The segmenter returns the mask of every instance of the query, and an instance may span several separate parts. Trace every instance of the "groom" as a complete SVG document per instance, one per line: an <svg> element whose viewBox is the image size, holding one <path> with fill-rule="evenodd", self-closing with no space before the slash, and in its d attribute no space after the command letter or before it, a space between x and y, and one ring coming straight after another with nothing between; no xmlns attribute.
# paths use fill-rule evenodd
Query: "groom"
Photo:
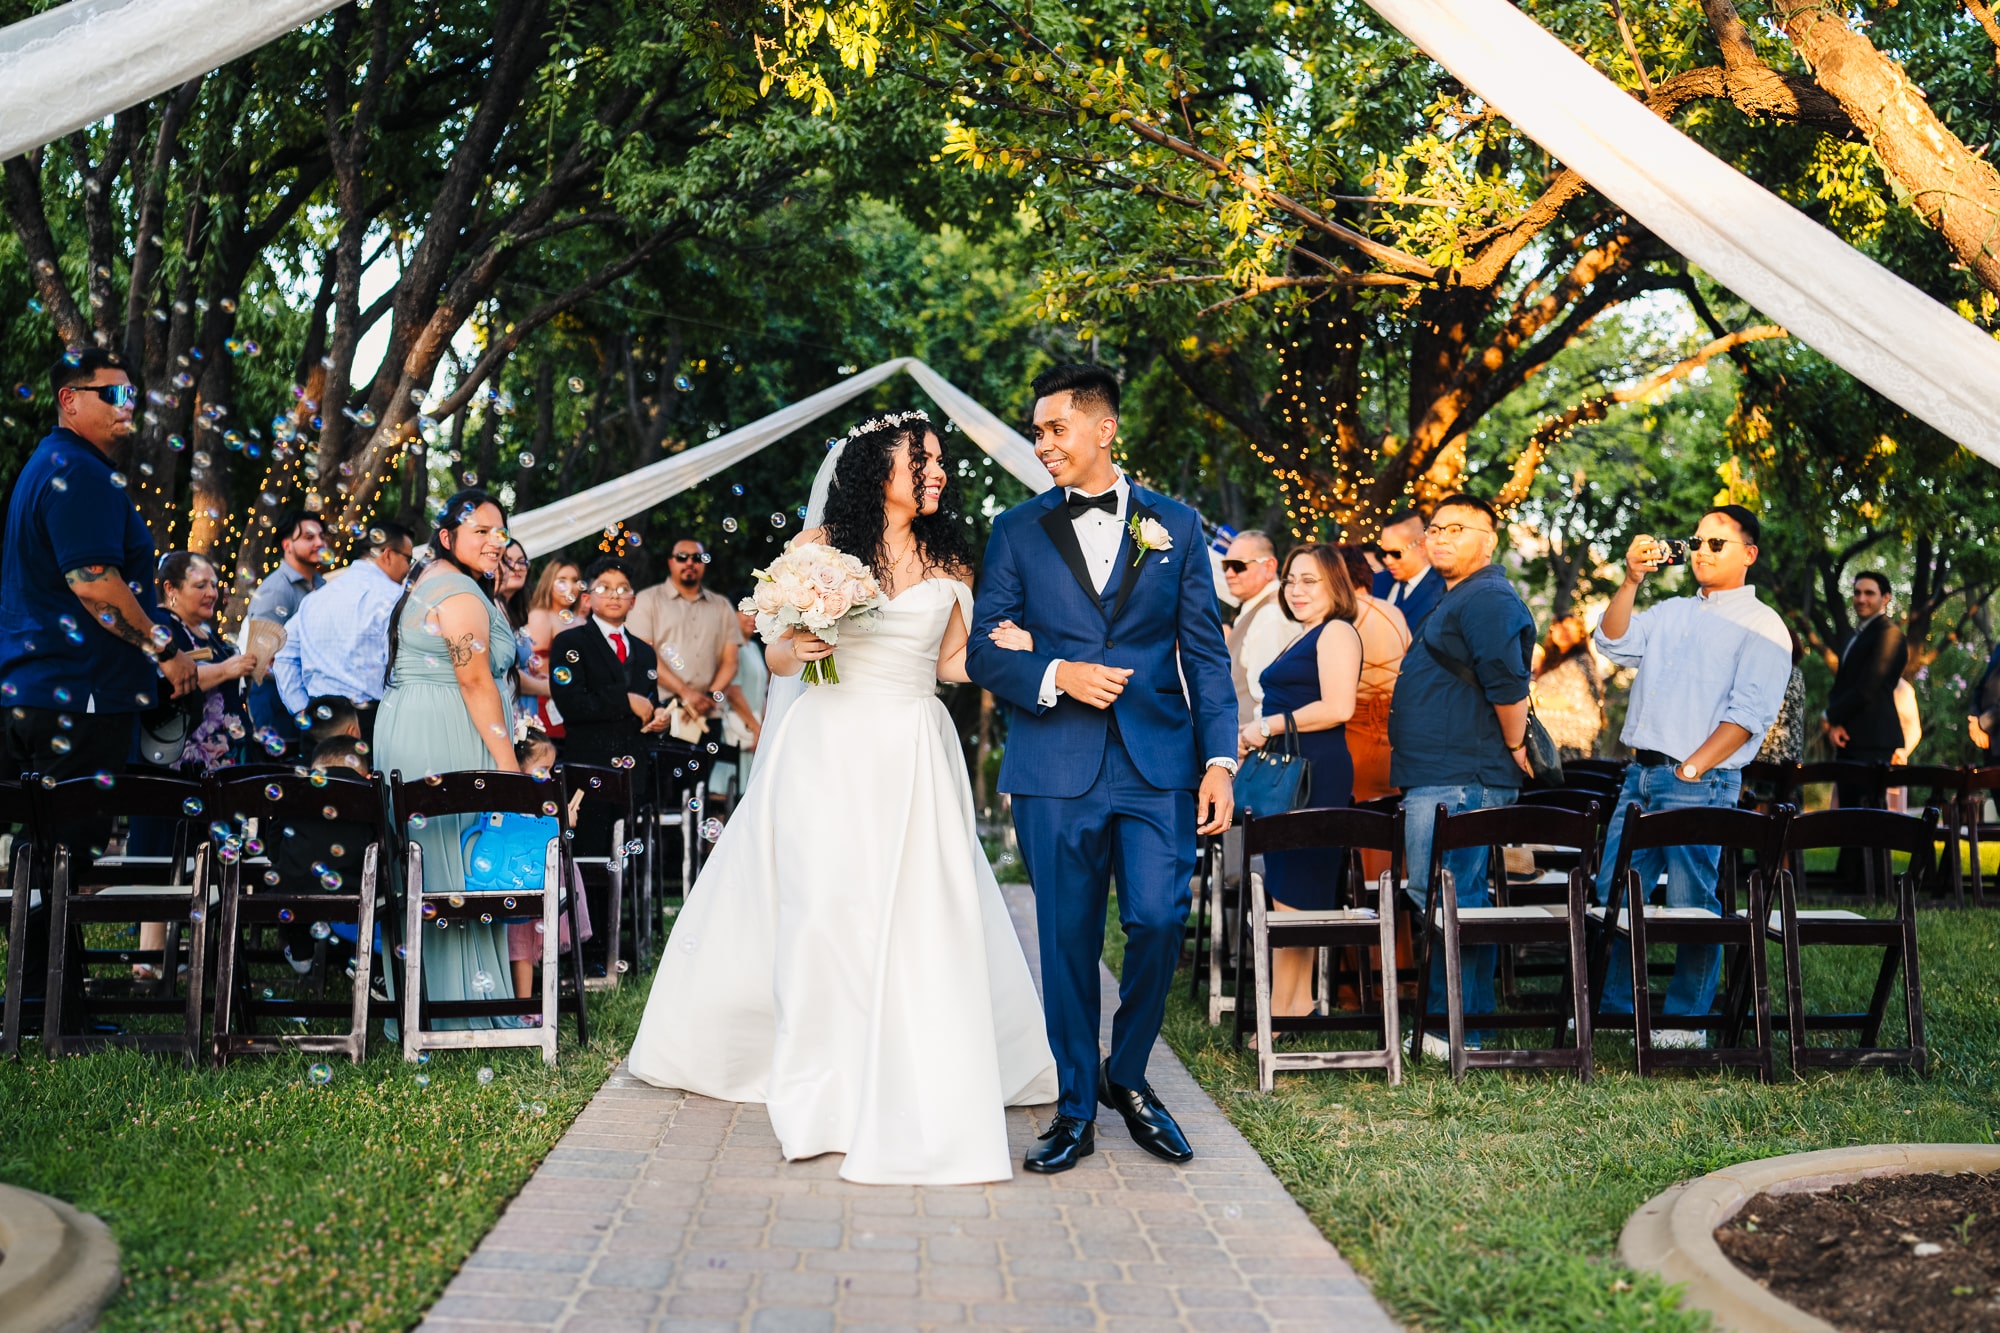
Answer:
<svg viewBox="0 0 2000 1333"><path fill-rule="evenodd" d="M988 544L967 661L970 678L1013 707L998 789L1013 796L1013 816L1036 899L1046 1021L1062 1084L1057 1116L1024 1163L1029 1172L1060 1173L1093 1152L1096 1103L1119 1110L1136 1142L1157 1156L1180 1163L1193 1155L1180 1129L1146 1082L1146 1067L1181 951L1198 834L1219 833L1230 825L1237 736L1235 698L1202 527L1194 509L1132 484L1112 460L1119 410L1119 383L1101 366L1059 365L1033 381L1035 450L1057 485L997 518ZM1126 948L1109 1060L1098 1060L1101 958L1109 882L1115 875ZM1035 639L1032 652L1002 651L989 636L1004 620L1026 629Z"/></svg>

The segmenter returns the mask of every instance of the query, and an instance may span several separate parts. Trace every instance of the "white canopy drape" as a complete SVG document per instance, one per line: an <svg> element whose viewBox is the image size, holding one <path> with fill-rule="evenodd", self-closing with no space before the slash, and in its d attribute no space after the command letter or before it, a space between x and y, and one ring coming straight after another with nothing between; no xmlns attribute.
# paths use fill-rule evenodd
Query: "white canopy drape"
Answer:
<svg viewBox="0 0 2000 1333"><path fill-rule="evenodd" d="M964 433L1011 474L1039 493L1053 484L1028 441L920 360L905 357L889 360L720 437L538 509L515 515L508 526L531 557L542 555L633 516L703 482L901 372L907 372Z"/></svg>
<svg viewBox="0 0 2000 1333"><path fill-rule="evenodd" d="M1976 326L1871 260L1694 143L1600 74L1507 0L1367 0L1374 10L1561 161L1679 252L1803 341L1913 414L1991 462L2000 463L2000 345Z"/></svg>
<svg viewBox="0 0 2000 1333"><path fill-rule="evenodd" d="M76 0L0 29L0 161L31 150L210 71L346 3L342 0Z"/></svg>

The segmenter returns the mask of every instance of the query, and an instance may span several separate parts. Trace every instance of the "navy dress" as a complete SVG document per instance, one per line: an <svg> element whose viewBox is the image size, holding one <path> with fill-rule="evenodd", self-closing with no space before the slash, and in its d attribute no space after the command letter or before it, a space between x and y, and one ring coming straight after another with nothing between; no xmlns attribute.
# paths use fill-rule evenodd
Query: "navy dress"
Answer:
<svg viewBox="0 0 2000 1333"><path fill-rule="evenodd" d="M1264 854L1266 888L1272 898L1290 909L1307 911L1331 910L1339 906L1340 880L1346 858L1335 848L1313 848ZM1295 641L1259 676L1263 692L1262 715L1273 718L1321 700L1317 650L1320 637L1329 622L1322 622ZM1353 768L1343 726L1298 735L1299 751L1309 763L1309 777L1301 798L1301 808L1344 807L1352 803Z"/></svg>

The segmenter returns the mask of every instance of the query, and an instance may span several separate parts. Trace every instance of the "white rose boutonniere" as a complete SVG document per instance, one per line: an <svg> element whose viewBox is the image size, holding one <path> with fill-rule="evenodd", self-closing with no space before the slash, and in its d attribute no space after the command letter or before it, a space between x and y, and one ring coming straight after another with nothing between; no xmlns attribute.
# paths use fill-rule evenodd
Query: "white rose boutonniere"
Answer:
<svg viewBox="0 0 2000 1333"><path fill-rule="evenodd" d="M1170 534L1163 524L1154 519L1133 516L1128 525L1136 548L1135 565L1147 555L1154 552L1171 550L1173 544Z"/></svg>

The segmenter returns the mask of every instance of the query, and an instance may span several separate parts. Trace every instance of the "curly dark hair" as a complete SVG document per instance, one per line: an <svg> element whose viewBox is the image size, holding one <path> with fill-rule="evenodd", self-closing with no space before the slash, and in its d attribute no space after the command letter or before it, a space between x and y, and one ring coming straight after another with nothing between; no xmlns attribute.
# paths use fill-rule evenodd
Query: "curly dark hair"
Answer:
<svg viewBox="0 0 2000 1333"><path fill-rule="evenodd" d="M826 543L865 562L883 584L889 581L890 559L886 541L885 489L895 466L896 449L905 444L910 446L906 461L914 487L920 483L923 466L921 444L924 435L937 433L928 422L914 421L892 426L883 424L849 437L830 486L823 521ZM958 505L954 478L949 466L945 468L946 481L935 513L917 516L911 527L922 566L926 571L965 572L973 568L972 553Z"/></svg>

